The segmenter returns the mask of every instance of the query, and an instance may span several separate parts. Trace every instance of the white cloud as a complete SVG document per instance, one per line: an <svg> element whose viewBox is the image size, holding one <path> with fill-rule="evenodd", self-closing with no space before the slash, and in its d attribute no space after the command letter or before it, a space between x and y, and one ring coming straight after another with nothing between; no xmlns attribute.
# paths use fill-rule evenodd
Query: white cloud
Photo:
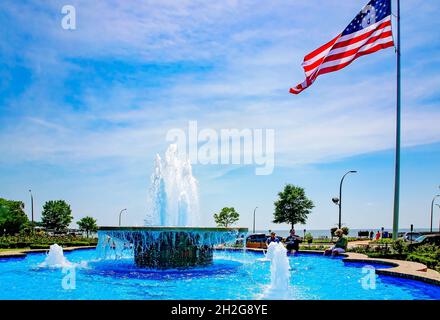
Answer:
<svg viewBox="0 0 440 320"><path fill-rule="evenodd" d="M236 196L237 208L254 209L254 187L260 187L261 224L270 222L271 206L279 186L287 180L290 171L304 172L310 163L324 163L365 153L394 148L395 94L394 54L391 49L360 59L344 70L321 78L299 97L288 94L289 87L303 80L301 62L304 55L335 36L364 4L365 0L287 1L281 0L261 2L249 1L70 1L77 9L77 30L71 32L60 28L62 1L0 2L1 21L6 32L0 33L0 73L3 79L0 83L0 147L2 168L6 168L2 190L10 190L11 199L23 197L18 190L29 184L38 185L40 200L56 197L71 199L77 214L94 214L103 223L114 223L119 207L130 207L127 222L135 224L142 220L149 172L154 154L166 148L165 133L172 128L186 128L189 120L197 120L200 128L274 128L276 132L276 166L290 166L282 177L267 177L272 185L251 186L245 198L235 184L240 178L233 180L235 166L196 167L206 187L203 192L209 196L206 215ZM402 142L405 147L440 141L439 111L438 34L425 30L438 30L440 20L425 19L439 11L439 4L433 1L412 0L402 3L403 59ZM366 211L353 207L359 225L389 222L383 212L390 212L392 189L384 187L393 182L384 178L381 185L390 195L374 202L374 218ZM332 194L311 182L322 199L310 221L324 227L334 223L333 204L327 199ZM411 191L411 205L405 208L410 223L415 208L424 204L422 197L415 200ZM30 73L29 78L15 80L15 68L26 68ZM383 192L370 187L365 194L382 197ZM17 93L9 85L16 82L25 90ZM10 168L19 168L8 176Z"/></svg>
<svg viewBox="0 0 440 320"><path fill-rule="evenodd" d="M20 96L10 102L10 108L24 112L2 130L1 150L7 155L2 161L38 160L65 163L71 160L77 162L111 158L143 160L164 146L166 131L174 127L185 127L188 120L198 120L201 126L212 128L274 128L276 132L277 165L321 162L391 148L394 144L394 102L393 57L391 49L360 60L341 72L320 78L310 89L299 96L288 95L288 88L303 79L300 63L303 55L333 35L364 1L353 2L350 7L337 1L325 2L329 6L316 8L316 3L280 2L256 6L250 1L199 2L195 1L131 2L110 1L104 2L76 1L78 22L76 31L67 32L58 26L60 2L30 4L8 3L2 6L22 29L8 36L18 41L7 44L2 40L2 47L26 46L21 62L33 71L32 85ZM407 146L440 141L438 125L439 113L428 99L438 98L436 91L440 81L437 73L426 70L439 59L430 56L421 61L404 61L403 144ZM157 75L142 70L143 63L195 62L201 59L215 66L206 72L187 71L172 73L159 88L142 87L142 82ZM120 70L102 75L94 72L94 63L110 59L132 60L134 72L127 75ZM406 39L408 50L412 50L412 42L424 47L430 39L411 29ZM80 101L82 106L76 111L64 96ZM34 38L32 42L22 42L19 31ZM315 18L327 11L329 16L316 25ZM66 82L76 73L85 75L70 84ZM71 90L77 84L84 87Z"/></svg>

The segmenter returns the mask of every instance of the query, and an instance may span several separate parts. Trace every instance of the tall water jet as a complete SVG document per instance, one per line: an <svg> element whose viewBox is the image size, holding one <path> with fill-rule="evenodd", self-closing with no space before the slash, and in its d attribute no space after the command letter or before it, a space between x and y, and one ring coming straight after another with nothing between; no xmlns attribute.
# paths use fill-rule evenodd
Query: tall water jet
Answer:
<svg viewBox="0 0 440 320"><path fill-rule="evenodd" d="M192 174L192 168L189 159L183 159L179 154L176 144L171 144L165 152L165 158L163 159L157 154L155 160L153 173L151 177L151 185L148 196L148 212L145 221L145 226L194 226L198 225L199 219L198 213L199 207L197 181Z"/></svg>
<svg viewBox="0 0 440 320"><path fill-rule="evenodd" d="M40 264L41 267L60 268L70 266L71 264L64 255L63 250L63 248L57 244L50 245L50 249L45 259L45 261Z"/></svg>
<svg viewBox="0 0 440 320"><path fill-rule="evenodd" d="M148 196L148 211L144 227L100 227L98 231L99 240L97 249L102 258L112 257L116 259L128 255L132 256L137 267L158 269L181 268L210 265L213 260L213 246L220 244L235 241L238 237L247 233L247 228L214 228L198 227L199 221L199 211L197 182L192 173L191 165L188 159L183 159L179 156L177 145L171 144L166 151L164 159L156 155L153 173L151 177L151 185Z"/></svg>
<svg viewBox="0 0 440 320"><path fill-rule="evenodd" d="M270 285L268 289L264 295L265 298L270 299L282 299L288 296L289 285L290 281L290 267L289 260L287 256L287 251L282 243L271 242L268 247L266 256L271 262L270 268L271 276L271 281Z"/></svg>

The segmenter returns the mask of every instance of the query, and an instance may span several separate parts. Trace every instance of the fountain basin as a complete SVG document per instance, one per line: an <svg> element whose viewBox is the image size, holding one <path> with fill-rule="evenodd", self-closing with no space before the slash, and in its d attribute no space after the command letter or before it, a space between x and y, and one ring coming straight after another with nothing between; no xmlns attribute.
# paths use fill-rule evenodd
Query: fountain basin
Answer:
<svg viewBox="0 0 440 320"><path fill-rule="evenodd" d="M220 244L233 242L238 238L242 237L243 239L248 230L247 228L220 228L198 227L167 227L163 226L151 227L110 227L104 226L98 228L98 249L102 257L112 257L117 258L123 255L133 255L134 261L137 266L143 268L161 269L184 268L199 266L206 266L212 264L213 258L213 247Z"/></svg>

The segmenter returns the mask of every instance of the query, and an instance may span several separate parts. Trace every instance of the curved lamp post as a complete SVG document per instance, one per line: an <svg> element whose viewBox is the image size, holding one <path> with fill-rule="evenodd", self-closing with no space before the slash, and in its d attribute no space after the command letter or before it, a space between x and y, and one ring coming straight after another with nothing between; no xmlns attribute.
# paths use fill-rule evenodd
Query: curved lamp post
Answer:
<svg viewBox="0 0 440 320"><path fill-rule="evenodd" d="M438 194L434 196L432 200L431 207L431 219L430 228L430 232L432 232L433 228L433 210L435 199L438 197L440 197L440 194Z"/></svg>
<svg viewBox="0 0 440 320"><path fill-rule="evenodd" d="M439 233L440 231L440 218L439 220ZM438 204L435 205L439 207L440 210L440 205Z"/></svg>
<svg viewBox="0 0 440 320"><path fill-rule="evenodd" d="M256 219L255 215L256 209L259 207L255 207L253 214L253 232L255 235L255 220L256 222L255 218Z"/></svg>
<svg viewBox="0 0 440 320"><path fill-rule="evenodd" d="M336 197L332 198L332 200L339 208L339 217L338 228L340 229L342 226L341 216L342 204L342 185L345 178L348 174L353 173L357 173L357 171L353 170L346 172L341 179L340 183L339 198Z"/></svg>
<svg viewBox="0 0 440 320"><path fill-rule="evenodd" d="M128 210L126 208L124 209L122 209L119 214L119 226L121 226L121 216L122 212Z"/></svg>

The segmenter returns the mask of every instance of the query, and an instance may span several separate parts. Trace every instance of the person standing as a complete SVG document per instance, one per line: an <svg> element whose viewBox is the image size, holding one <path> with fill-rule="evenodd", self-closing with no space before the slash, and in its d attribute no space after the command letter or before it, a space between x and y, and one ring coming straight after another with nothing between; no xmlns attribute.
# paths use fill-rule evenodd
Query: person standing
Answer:
<svg viewBox="0 0 440 320"><path fill-rule="evenodd" d="M378 230L376 234L375 241L376 239L376 241L380 239L381 237L380 231Z"/></svg>

